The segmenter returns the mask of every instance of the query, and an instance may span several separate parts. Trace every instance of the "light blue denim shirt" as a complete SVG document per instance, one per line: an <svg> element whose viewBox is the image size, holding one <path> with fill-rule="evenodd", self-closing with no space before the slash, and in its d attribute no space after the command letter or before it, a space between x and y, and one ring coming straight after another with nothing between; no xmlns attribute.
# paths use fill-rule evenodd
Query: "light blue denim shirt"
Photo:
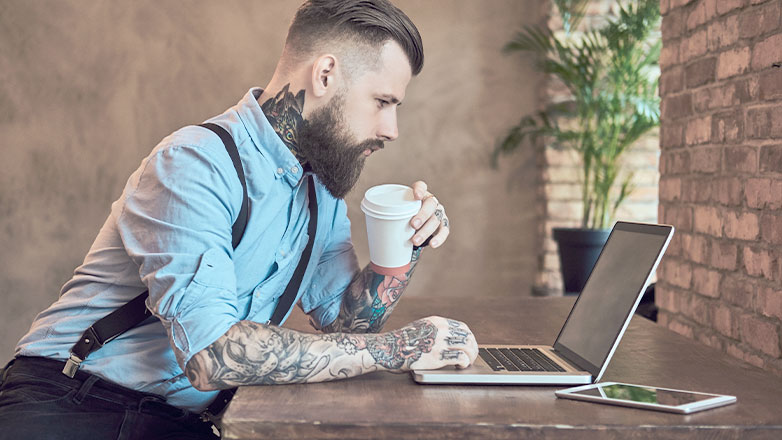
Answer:
<svg viewBox="0 0 782 440"><path fill-rule="evenodd" d="M231 244L231 228L238 215L242 200L242 187L226 149L214 133L199 126L186 126L163 139L130 177L120 198L112 204L111 212L80 267L62 289L60 299L36 317L30 330L17 345L16 355L68 359L69 350L88 326L149 288L147 306L155 315L90 355L80 368L129 388L165 396L172 405L196 411L204 409L218 393L196 391L183 372L187 361L242 319L266 323L291 277L308 240L307 183L300 165L269 124L257 101L262 89L252 88L236 106L209 121L224 127L234 138L242 159L250 202L249 220L242 241L234 251ZM296 302L319 326L331 323L338 314L343 293L359 268L350 238L350 226L344 201L333 198L316 178L318 224L313 250Z"/></svg>

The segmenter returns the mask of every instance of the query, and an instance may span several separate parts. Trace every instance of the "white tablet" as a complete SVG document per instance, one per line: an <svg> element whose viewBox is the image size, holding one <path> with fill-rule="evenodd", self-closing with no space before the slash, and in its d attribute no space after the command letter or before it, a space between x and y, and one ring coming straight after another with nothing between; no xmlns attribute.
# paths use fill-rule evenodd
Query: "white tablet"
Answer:
<svg viewBox="0 0 782 440"><path fill-rule="evenodd" d="M688 414L737 402L736 396L721 395L629 384L613 382L604 382L555 391L557 397L654 410L684 414Z"/></svg>

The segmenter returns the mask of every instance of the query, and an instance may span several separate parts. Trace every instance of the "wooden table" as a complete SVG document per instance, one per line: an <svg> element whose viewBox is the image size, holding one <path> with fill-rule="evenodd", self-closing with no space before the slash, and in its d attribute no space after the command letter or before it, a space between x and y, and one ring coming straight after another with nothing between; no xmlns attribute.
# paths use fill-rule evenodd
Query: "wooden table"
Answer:
<svg viewBox="0 0 782 440"><path fill-rule="evenodd" d="M347 380L317 384L241 387L224 415L224 438L239 439L484 439L641 439L654 438L677 439L703 438L714 439L782 439L782 379L663 328L637 315L632 321L604 377L603 381L616 381L734 395L739 399L736 404L687 416L559 399L554 394L555 387L526 386L418 385L406 374L375 373ZM386 329L397 328L415 319L436 314L461 320L469 324L479 343L515 343L518 335L527 343L552 344L572 305L573 298L440 298L403 298ZM309 331L305 320L296 315L286 326Z"/></svg>

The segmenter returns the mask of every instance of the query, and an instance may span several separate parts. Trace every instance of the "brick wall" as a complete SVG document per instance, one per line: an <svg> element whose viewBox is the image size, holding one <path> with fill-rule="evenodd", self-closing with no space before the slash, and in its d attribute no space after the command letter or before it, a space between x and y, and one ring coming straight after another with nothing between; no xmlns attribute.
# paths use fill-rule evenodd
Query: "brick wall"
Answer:
<svg viewBox="0 0 782 440"><path fill-rule="evenodd" d="M539 269L534 286L534 293L540 295L558 295L562 293L563 287L556 242L552 239L552 229L556 227L580 227L582 212L581 191L580 186L581 166L574 152L556 150L547 146L539 160L538 213L541 218L538 259ZM658 211L658 181L659 143L657 130L653 130L624 154L625 171L634 173L633 183L636 189L618 210L617 219L633 221L656 222ZM581 30L599 27L611 16L616 0L593 0L589 5L580 27ZM553 79L542 92L541 102L557 102L566 99L568 95L567 89ZM548 25L551 30L561 30L563 25L553 4Z"/></svg>
<svg viewBox="0 0 782 440"><path fill-rule="evenodd" d="M661 85L662 108L659 213L661 222L675 225L677 232L658 273L657 303L660 309L659 321L671 329L782 376L782 121L782 69L771 66L782 61L781 0L661 0L663 43Z"/></svg>

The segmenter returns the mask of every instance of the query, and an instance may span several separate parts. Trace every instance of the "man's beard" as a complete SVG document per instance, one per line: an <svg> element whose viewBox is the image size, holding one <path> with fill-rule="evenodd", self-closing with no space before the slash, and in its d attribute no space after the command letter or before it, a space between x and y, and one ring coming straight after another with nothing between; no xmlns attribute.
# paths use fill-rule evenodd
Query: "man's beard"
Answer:
<svg viewBox="0 0 782 440"><path fill-rule="evenodd" d="M310 117L304 120L299 139L300 151L315 174L333 197L340 199L344 198L357 182L366 160L364 153L365 149L383 148L383 142L375 139L370 139L356 144L349 133L343 117L344 95L337 95L327 104L320 108L313 111Z"/></svg>

